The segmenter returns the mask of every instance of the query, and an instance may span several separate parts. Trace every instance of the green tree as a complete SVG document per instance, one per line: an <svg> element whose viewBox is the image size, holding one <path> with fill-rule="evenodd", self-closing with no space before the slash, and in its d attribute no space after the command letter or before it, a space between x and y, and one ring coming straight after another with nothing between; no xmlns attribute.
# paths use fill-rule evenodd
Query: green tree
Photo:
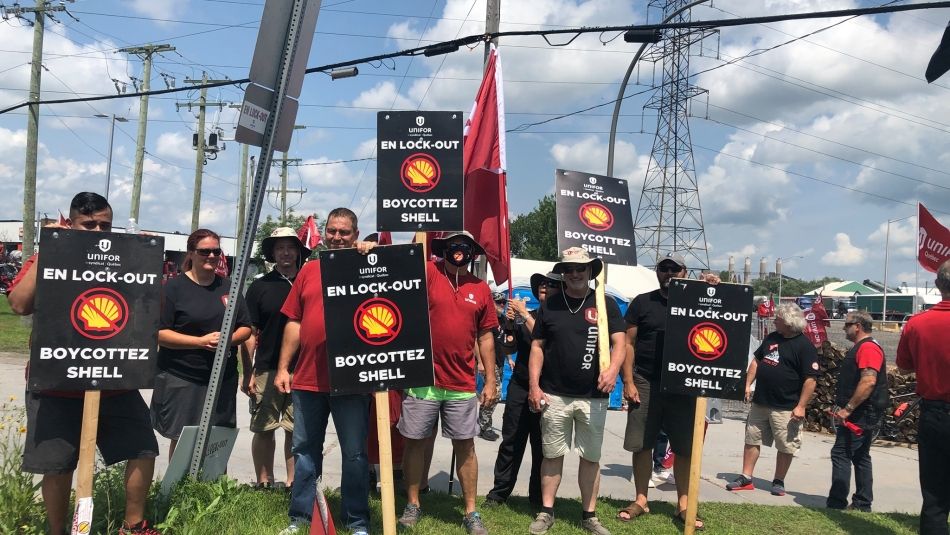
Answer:
<svg viewBox="0 0 950 535"><path fill-rule="evenodd" d="M558 257L556 227L557 229L554 195L547 195L539 200L537 207L529 212L518 216L510 223L510 234L511 254L519 258L546 261L556 261Z"/></svg>

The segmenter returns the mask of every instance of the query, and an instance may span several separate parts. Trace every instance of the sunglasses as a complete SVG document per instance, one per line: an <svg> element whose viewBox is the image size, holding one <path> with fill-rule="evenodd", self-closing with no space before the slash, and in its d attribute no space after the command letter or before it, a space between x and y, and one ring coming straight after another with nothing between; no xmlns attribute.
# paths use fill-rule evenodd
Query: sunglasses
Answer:
<svg viewBox="0 0 950 535"><path fill-rule="evenodd" d="M561 273L566 274L577 273L581 273L586 271L587 267L586 265L576 265L572 266L563 266L561 269Z"/></svg>
<svg viewBox="0 0 950 535"><path fill-rule="evenodd" d="M659 273L678 273L683 270L680 266L672 265L666 264L668 265L662 265L657 267L656 270Z"/></svg>
<svg viewBox="0 0 950 535"><path fill-rule="evenodd" d="M466 243L456 243L448 244L447 249L450 253L457 251L467 252L471 252L473 248L470 244Z"/></svg>
<svg viewBox="0 0 950 535"><path fill-rule="evenodd" d="M844 325L844 327L853 326L851 325L856 325L859 323L855 322L845 322Z"/></svg>
<svg viewBox="0 0 950 535"><path fill-rule="evenodd" d="M199 248L194 250L196 254L203 257L207 257L213 254L219 257L222 255L222 248Z"/></svg>

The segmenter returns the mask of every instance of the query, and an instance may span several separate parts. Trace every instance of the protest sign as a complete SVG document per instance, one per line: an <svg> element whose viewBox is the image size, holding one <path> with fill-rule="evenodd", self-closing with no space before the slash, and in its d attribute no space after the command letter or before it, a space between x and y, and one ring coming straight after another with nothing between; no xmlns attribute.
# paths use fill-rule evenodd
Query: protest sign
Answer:
<svg viewBox="0 0 950 535"><path fill-rule="evenodd" d="M463 153L462 149L463 127L461 112L432 111L405 111L401 112L379 112L377 122L377 231L426 231L459 230L463 229Z"/></svg>
<svg viewBox="0 0 950 535"><path fill-rule="evenodd" d="M562 251L571 247L582 247L608 264L637 265L637 260L632 217L629 200L629 190L625 180L593 174L557 169L556 174L555 195L557 218L557 237L558 249Z"/></svg>
<svg viewBox="0 0 950 535"><path fill-rule="evenodd" d="M38 255L36 301L28 389L33 390L91 390L152 388L155 372L155 356L160 315L164 241L162 237L46 228L42 232L42 254Z"/></svg>
<svg viewBox="0 0 950 535"><path fill-rule="evenodd" d="M354 249L330 250L320 252L320 265L323 284L325 310L330 311L325 316L331 389L333 393L363 393L433 385L433 374L424 255L421 244L375 247L368 255L361 254Z"/></svg>
<svg viewBox="0 0 950 535"><path fill-rule="evenodd" d="M669 286L668 315L663 350L663 368L661 378L661 388L663 392L724 399L743 400L750 336L753 293L751 286L724 283L712 285L700 280L675 279Z"/></svg>

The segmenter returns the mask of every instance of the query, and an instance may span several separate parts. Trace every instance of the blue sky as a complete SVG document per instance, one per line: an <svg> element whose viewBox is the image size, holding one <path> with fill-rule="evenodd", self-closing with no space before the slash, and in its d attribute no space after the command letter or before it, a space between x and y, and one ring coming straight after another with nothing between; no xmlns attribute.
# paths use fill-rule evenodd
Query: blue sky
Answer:
<svg viewBox="0 0 950 535"><path fill-rule="evenodd" d="M703 55L691 58L691 73L719 67L694 77L693 83L710 91L692 101L690 124L711 265L723 270L731 254L739 265L749 255L756 273L762 256L773 270L776 257L784 257L785 274L808 278L831 275L849 279L882 278L886 221L914 215L917 200L950 223L950 153L946 150L950 128L950 79L927 85L922 74L950 16L945 10L858 18L769 51L725 64L840 21L818 20L727 28L703 44ZM208 71L210 78L246 78L263 3L259 0L78 1L67 6L78 21L62 14L46 28L43 98L116 93L114 78L132 89L132 77L141 77L141 61L114 50L147 43L169 43L177 48L156 58L150 83L157 89L173 76L178 87ZM481 75L482 47L443 56L404 58L360 67L359 77L335 81L320 72L306 77L296 131L290 155L306 164L290 170L290 185L308 193L289 196L297 213L324 213L343 204L359 213L364 234L375 228L375 160L326 165L313 164L373 157L376 111L392 109L469 110ZM512 216L532 209L542 194L551 193L556 167L604 174L611 105L536 126L522 126L613 100L636 47L610 35L581 35L568 47L551 47L539 37L512 38L501 41L507 108L508 139L509 195ZM83 189L104 190L109 121L91 117L98 113L123 115L131 120L116 127L111 197L119 223L128 217L138 98L45 107L41 113L38 210L51 215L66 207L72 194ZM308 65L316 66L413 47L484 31L485 0L324 0ZM193 113L174 104L197 101L197 90L151 99L141 219L142 228L188 232L196 157L190 143L197 122ZM642 1L582 0L502 0L502 30L525 30L650 22L660 17ZM646 95L624 101L614 174L630 181L632 205L636 209L654 137L656 114L642 108ZM240 153L237 143L227 142L227 149L205 167L201 224L233 235ZM21 218L26 117L23 109L0 116L0 199L0 220ZM20 102L27 98L32 29L13 18L0 27L0 107ZM696 20L855 7L872 4L845 0L716 0L714 6L693 9ZM889 281L913 284L915 217L891 223ZM662 68L643 62L627 94L645 91ZM208 122L232 138L236 112L209 109ZM209 100L241 103L241 90L231 87L209 90ZM265 214L275 214L276 198L265 204Z"/></svg>

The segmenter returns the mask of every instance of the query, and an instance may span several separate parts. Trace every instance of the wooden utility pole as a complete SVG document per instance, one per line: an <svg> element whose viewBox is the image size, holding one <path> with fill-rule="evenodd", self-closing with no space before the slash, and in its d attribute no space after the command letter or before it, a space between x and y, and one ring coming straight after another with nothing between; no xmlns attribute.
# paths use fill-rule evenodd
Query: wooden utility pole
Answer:
<svg viewBox="0 0 950 535"><path fill-rule="evenodd" d="M240 242L242 233L244 229L244 223L246 214L248 187L248 173L249 145L245 144L241 144L240 189L239 187L238 204L237 225L235 237Z"/></svg>
<svg viewBox="0 0 950 535"><path fill-rule="evenodd" d="M486 7L486 33L491 33L498 32L500 27L500 0L487 0ZM491 45L493 44L497 46L497 37L485 43L484 56L483 63L486 64L489 58Z"/></svg>
<svg viewBox="0 0 950 535"><path fill-rule="evenodd" d="M44 0L36 0L35 8L27 8L17 5L3 10L4 20L10 15L20 17L26 13L35 13L34 27L29 98L30 103L28 115L26 156L25 162L22 235L24 259L33 254L36 235L35 213L36 209L36 174L39 119L39 105L40 95L45 18L48 12L65 11L65 5L56 5Z"/></svg>
<svg viewBox="0 0 950 535"><path fill-rule="evenodd" d="M288 213L287 200L287 194L292 193L305 194L307 189L288 190L288 170L289 166L297 164L302 160L298 158L288 158L288 152L283 152L280 162L281 168L281 185L280 189L273 189L267 190L267 193L274 193L279 194L280 204L280 225L285 227L287 220Z"/></svg>
<svg viewBox="0 0 950 535"><path fill-rule="evenodd" d="M153 54L163 52L174 51L176 47L166 44L122 48L117 51L142 57L143 63L143 78L140 92L144 93L140 99L140 105L135 157L133 171L133 186L129 217L139 224L139 209L141 194L147 124L149 95L152 58Z"/></svg>
<svg viewBox="0 0 950 535"><path fill-rule="evenodd" d="M185 79L184 83L201 85L198 107L198 120L196 142L195 178L194 185L191 229L192 233L199 228L201 193L203 174L203 168L206 162L206 152L205 123L207 106L217 106L221 108L229 104L224 102L207 102L207 84L220 82L228 80L209 80L205 71L200 80L194 79ZM184 104L176 103L176 110L186 106L190 111L193 105L191 102Z"/></svg>

